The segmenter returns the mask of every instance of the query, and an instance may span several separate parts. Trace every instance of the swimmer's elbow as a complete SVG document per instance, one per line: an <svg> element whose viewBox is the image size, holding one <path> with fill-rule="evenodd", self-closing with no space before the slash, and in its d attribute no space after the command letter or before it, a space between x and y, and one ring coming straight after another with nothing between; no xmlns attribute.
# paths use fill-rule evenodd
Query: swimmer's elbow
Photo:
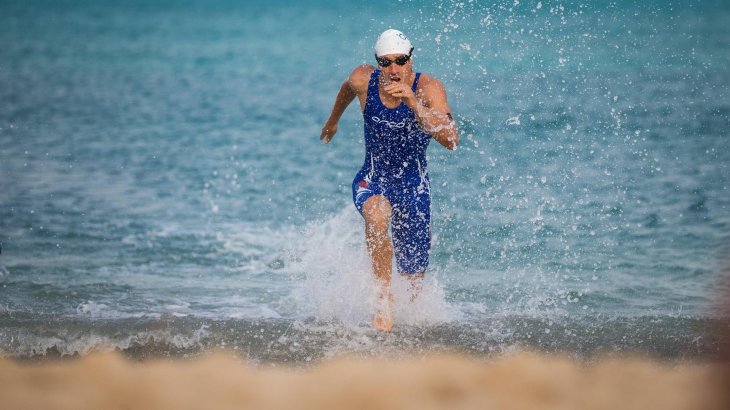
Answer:
<svg viewBox="0 0 730 410"><path fill-rule="evenodd" d="M445 145L446 148L452 151L456 150L459 144L459 138L458 134L454 134L454 135L447 138L447 142Z"/></svg>

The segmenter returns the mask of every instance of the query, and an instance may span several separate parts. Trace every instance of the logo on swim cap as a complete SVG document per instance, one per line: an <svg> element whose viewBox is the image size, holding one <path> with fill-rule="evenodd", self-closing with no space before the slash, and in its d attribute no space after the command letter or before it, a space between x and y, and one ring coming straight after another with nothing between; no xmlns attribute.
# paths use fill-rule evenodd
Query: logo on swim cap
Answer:
<svg viewBox="0 0 730 410"><path fill-rule="evenodd" d="M375 45L375 53L378 57L391 54L409 54L412 48L411 42L408 39L402 32L394 29L390 29L383 32L379 37Z"/></svg>

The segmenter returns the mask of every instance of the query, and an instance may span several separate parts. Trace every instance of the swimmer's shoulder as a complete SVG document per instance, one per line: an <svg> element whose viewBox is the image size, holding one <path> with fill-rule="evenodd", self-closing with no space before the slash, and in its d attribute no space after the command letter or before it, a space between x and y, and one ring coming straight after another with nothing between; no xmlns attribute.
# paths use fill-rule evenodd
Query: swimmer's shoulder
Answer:
<svg viewBox="0 0 730 410"><path fill-rule="evenodd" d="M446 94L445 89L442 82L437 78L429 74L425 73L421 73L416 90L417 93L424 97L426 101L437 99L445 98Z"/></svg>
<svg viewBox="0 0 730 410"><path fill-rule="evenodd" d="M432 91L430 90L441 91L445 89L441 81L437 78L427 73L422 72L419 78L417 89L424 91Z"/></svg>
<svg viewBox="0 0 730 410"><path fill-rule="evenodd" d="M369 80L372 74L375 70L374 66L367 64L363 64L358 66L353 70L348 79L348 82L353 89L358 92L362 92L367 91Z"/></svg>

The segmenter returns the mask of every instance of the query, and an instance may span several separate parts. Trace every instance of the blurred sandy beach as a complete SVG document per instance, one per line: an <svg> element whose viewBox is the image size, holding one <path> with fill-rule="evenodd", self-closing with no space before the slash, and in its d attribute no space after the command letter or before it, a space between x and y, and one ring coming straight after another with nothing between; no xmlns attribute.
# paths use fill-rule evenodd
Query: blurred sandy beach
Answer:
<svg viewBox="0 0 730 410"><path fill-rule="evenodd" d="M490 359L443 354L417 357L342 358L324 362L308 368L270 367L255 367L245 364L232 353L218 351L188 361L159 359L143 362L134 362L113 353L97 353L76 360L35 363L20 363L5 359L0 362L0 407L4 409L218 409L241 408L264 409L658 409L669 410L725 409L719 364L679 363L668 364L641 358L606 358L587 363L556 356L516 353Z"/></svg>

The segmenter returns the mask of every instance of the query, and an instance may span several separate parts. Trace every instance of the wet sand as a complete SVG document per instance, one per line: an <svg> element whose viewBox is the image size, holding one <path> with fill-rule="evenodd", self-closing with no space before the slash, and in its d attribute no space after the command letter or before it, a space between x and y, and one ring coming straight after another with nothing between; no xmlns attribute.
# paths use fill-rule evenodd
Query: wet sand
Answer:
<svg viewBox="0 0 730 410"><path fill-rule="evenodd" d="M716 364L682 363L664 363L642 358L607 358L585 363L562 357L517 353L489 359L443 354L413 357L345 358L326 361L308 368L293 368L249 365L229 352L214 352L195 359L134 362L112 353L95 353L81 359L35 363L19 363L9 359L0 360L0 409L226 409L241 408L264 409L627 409L658 409L669 410L726 409L721 396L727 388L719 374L724 367Z"/></svg>

